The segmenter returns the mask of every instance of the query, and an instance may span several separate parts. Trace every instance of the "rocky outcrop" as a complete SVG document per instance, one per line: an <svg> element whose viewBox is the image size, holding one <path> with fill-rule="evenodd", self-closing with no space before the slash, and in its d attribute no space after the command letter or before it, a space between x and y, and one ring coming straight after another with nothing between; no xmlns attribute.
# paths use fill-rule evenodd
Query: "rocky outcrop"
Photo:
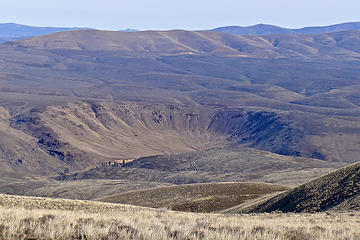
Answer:
<svg viewBox="0 0 360 240"><path fill-rule="evenodd" d="M303 155L299 150L299 143L305 134L303 129L287 119L286 116L282 116L274 112L258 111L248 111L232 110L230 111L220 111L215 115L210 124L208 129L220 134L229 135L228 140L236 144L241 144L249 147L268 151L284 155L299 156Z"/></svg>

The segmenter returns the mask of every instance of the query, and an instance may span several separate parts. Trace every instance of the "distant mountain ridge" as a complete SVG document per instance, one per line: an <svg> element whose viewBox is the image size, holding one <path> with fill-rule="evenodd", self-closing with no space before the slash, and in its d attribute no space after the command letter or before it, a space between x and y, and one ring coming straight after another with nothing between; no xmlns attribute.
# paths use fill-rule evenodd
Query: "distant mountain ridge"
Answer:
<svg viewBox="0 0 360 240"><path fill-rule="evenodd" d="M360 22L351 22L321 27L307 27L299 29L290 29L284 28L277 26L265 24L259 24L252 26L247 27L235 26L229 26L216 28L209 31L222 32L240 35L257 35L280 34L305 34L328 33L347 30L360 30ZM20 39L34 37L59 32L75 30L86 29L91 29L87 28L74 27L70 28L62 27L39 27L24 25L13 23L0 23L0 43L18 40ZM133 29L121 29L117 31L124 32L139 32L139 30Z"/></svg>
<svg viewBox="0 0 360 240"><path fill-rule="evenodd" d="M292 29L284 28L277 26L265 24L259 24L252 26L247 27L235 26L229 26L216 28L211 30L212 31L223 32L240 35L256 35L279 34L308 34L327 33L340 31L351 30L360 30L360 22L347 22L349 23L344 23L333 25L326 26L306 27L298 29Z"/></svg>
<svg viewBox="0 0 360 240"><path fill-rule="evenodd" d="M0 26L0 42L4 42L9 41L16 40L29 37L39 36L52 33L66 31L82 29L83 28L75 28L53 27L37 27L18 24L12 23L1 23Z"/></svg>

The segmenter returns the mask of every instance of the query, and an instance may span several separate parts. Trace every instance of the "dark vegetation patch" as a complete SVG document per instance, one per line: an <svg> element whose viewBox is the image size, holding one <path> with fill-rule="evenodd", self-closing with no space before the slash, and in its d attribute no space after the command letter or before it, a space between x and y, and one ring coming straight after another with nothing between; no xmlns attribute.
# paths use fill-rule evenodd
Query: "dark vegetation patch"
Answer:
<svg viewBox="0 0 360 240"><path fill-rule="evenodd" d="M264 202L253 206L244 211L257 212L270 212L274 211L291 212L319 212L331 210L340 210L340 211L360 209L359 201L360 185L360 164L356 163L304 184L294 188L286 192ZM351 206L348 202L352 202Z"/></svg>

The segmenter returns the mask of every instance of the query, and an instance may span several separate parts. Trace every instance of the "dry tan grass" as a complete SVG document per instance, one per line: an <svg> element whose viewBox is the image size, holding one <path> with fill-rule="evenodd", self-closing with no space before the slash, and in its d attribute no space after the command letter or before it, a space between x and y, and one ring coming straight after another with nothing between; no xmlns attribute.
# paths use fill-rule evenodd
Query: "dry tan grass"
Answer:
<svg viewBox="0 0 360 240"><path fill-rule="evenodd" d="M311 212L334 211L349 211L360 210L360 162L359 162L340 169L331 173L315 179L306 183L293 188L263 202L259 202L244 208L240 205L233 213L238 213L271 212L275 211L288 212Z"/></svg>
<svg viewBox="0 0 360 240"><path fill-rule="evenodd" d="M185 239L189 240L196 239L236 239L297 240L307 240L318 239L323 240L360 239L360 213L287 214L228 215L214 214L202 214L174 212L163 209L154 209L112 204L108 204L85 201L58 200L0 195L2 201L0 209L0 239L85 239L89 240L108 239L150 239ZM71 208L75 210L60 210Z"/></svg>
<svg viewBox="0 0 360 240"><path fill-rule="evenodd" d="M23 175L28 178L18 179L17 176L11 177L6 177L6 175L1 174L0 179L0 193L5 194L27 196L31 196L55 198L61 198L83 200L93 200L111 195L123 193L136 190L158 187L171 186L172 184L167 183L147 182L143 182L122 180L90 179L74 181L56 181L48 178L36 179L36 176L32 175ZM35 179L31 179L32 176Z"/></svg>
<svg viewBox="0 0 360 240"><path fill-rule="evenodd" d="M165 207L168 209L188 212L215 212L236 206L246 201L250 201L261 196L276 192L281 192L286 190L289 188L283 186L261 183L208 183L204 184L192 184L176 186L161 187L138 190L104 197L103 198L93 199L102 202L127 204L146 207L158 208Z"/></svg>
<svg viewBox="0 0 360 240"><path fill-rule="evenodd" d="M177 213L164 210L159 210L135 208L126 208L121 211L113 211L102 213L87 213L80 211L39 210L7 209L1 208L0 213L0 239L7 239L108 239L185 239L231 239L302 240L321 239L319 240L360 239L360 214L278 214L256 215L220 215L181 213Z"/></svg>

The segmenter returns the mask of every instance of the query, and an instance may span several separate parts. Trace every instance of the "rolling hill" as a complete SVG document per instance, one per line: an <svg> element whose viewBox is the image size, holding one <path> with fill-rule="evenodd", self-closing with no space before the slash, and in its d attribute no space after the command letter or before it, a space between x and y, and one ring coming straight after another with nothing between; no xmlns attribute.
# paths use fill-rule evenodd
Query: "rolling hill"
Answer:
<svg viewBox="0 0 360 240"><path fill-rule="evenodd" d="M22 48L28 48L36 50L62 50L75 51L88 51L107 52L112 51L127 52L133 55L143 53L159 55L169 54L182 56L212 54L216 56L231 57L270 58L287 58L291 57L321 59L339 60L339 58L346 60L353 60L359 58L359 50L356 43L359 39L359 31L352 30L321 34L311 34L301 35L295 34L260 36L239 36L225 33L206 31L186 31L182 30L160 31L124 32L89 30L72 31L60 32L43 36L30 38L9 43L3 44L3 51L9 46L21 51Z"/></svg>

